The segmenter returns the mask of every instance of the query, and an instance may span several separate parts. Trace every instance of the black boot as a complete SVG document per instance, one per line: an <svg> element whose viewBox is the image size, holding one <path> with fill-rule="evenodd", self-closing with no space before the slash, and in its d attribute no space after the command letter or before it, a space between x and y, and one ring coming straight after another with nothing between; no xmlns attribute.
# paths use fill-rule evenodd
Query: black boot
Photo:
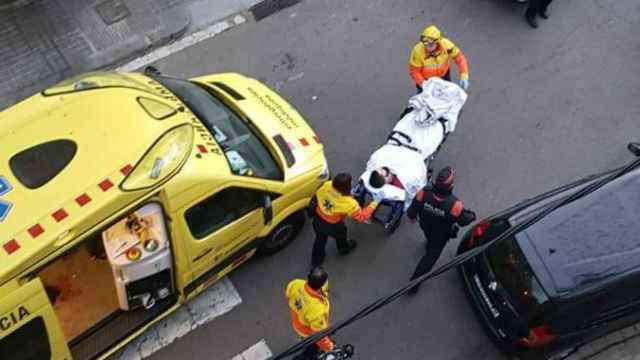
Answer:
<svg viewBox="0 0 640 360"><path fill-rule="evenodd" d="M534 13L534 15L532 15L527 13L525 16L526 20L530 27L534 28L534 29L538 28L538 25L537 20Z"/></svg>
<svg viewBox="0 0 640 360"><path fill-rule="evenodd" d="M545 19L545 20L549 18L549 14L548 9L543 9L545 10L541 10L538 15L542 18Z"/></svg>
<svg viewBox="0 0 640 360"><path fill-rule="evenodd" d="M347 255L353 251L357 246L357 242L355 240L351 239L349 239L348 241L347 239L348 247L345 249L339 249L339 255L343 256Z"/></svg>
<svg viewBox="0 0 640 360"><path fill-rule="evenodd" d="M420 286L421 285L415 285L415 286L409 289L407 293L410 296L416 295L419 290Z"/></svg>

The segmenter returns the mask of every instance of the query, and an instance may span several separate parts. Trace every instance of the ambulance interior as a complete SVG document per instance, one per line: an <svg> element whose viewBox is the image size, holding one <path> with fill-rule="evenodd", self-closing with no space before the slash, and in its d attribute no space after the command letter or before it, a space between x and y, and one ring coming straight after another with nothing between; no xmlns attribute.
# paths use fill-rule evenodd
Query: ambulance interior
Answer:
<svg viewBox="0 0 640 360"><path fill-rule="evenodd" d="M92 358L98 350L95 344L84 350L74 351L74 346L92 338L95 342L104 343L104 336L115 337L112 341L119 340L140 325L175 303L171 249L161 206L155 203L150 203L136 210L103 231L99 231L39 271L38 275L43 283L61 325L64 334L71 347L74 358Z"/></svg>

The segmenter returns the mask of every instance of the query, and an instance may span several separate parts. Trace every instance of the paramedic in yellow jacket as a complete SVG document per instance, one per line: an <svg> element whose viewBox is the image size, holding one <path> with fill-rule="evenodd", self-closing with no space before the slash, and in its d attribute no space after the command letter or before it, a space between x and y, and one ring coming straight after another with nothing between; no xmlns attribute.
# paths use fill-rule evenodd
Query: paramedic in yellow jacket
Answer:
<svg viewBox="0 0 640 360"><path fill-rule="evenodd" d="M354 240L347 240L347 229L343 219L350 217L357 222L363 222L370 218L383 196L382 193L373 194L373 201L362 209L358 203L351 195L351 188L352 176L347 173L339 173L330 181L325 182L317 191L315 197L315 210L313 216L313 226L316 236L313 247L311 267L320 266L324 262L326 244L328 237L334 237L340 255L347 255L358 245Z"/></svg>
<svg viewBox="0 0 640 360"><path fill-rule="evenodd" d="M436 26L430 25L423 30L420 38L420 42L415 45L412 50L409 61L409 74L414 81L419 92L422 92L422 83L432 77L438 77L451 82L449 69L451 58L455 61L459 74L459 85L466 91L469 87L469 71L466 59L461 50L452 42L448 39L444 38Z"/></svg>
<svg viewBox="0 0 640 360"><path fill-rule="evenodd" d="M329 315L330 305L328 295L328 274L320 267L315 267L310 272L306 281L302 279L293 279L287 286L285 294L290 312L292 326L295 332L303 338L308 337L329 327ZM334 346L332 340L328 337L324 337L308 348L301 354L293 359L315 359L320 352L327 352L332 350Z"/></svg>

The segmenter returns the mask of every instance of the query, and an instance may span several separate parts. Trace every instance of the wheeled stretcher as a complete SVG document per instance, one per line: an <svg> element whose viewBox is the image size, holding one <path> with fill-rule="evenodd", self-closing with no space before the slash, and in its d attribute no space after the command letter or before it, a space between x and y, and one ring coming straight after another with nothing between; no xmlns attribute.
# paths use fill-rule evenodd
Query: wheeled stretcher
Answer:
<svg viewBox="0 0 640 360"><path fill-rule="evenodd" d="M405 110L387 138L386 143L373 153L367 163L366 169L351 192L362 205L372 193L381 191L384 195L384 199L374 213L372 217L374 221L382 224L388 233L392 233L399 225L403 214L410 205L417 192L425 186L429 180L431 163L449 134L455 131L462 108L467 98L466 92L456 84L437 78L431 78L423 84L423 92L410 98L408 106ZM400 181L393 184L386 184L379 188L374 188L369 181L372 172L381 168L387 168Z"/></svg>

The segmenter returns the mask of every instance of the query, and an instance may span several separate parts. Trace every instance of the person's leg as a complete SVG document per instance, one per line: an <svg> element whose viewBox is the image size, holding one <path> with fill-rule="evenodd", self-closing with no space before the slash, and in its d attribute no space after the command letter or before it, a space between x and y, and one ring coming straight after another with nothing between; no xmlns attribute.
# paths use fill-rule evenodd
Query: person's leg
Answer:
<svg viewBox="0 0 640 360"><path fill-rule="evenodd" d="M537 23L536 17L539 12L540 6L540 1L542 0L529 0L528 6L525 15L525 17L529 25L533 28L537 28L538 24Z"/></svg>
<svg viewBox="0 0 640 360"><path fill-rule="evenodd" d="M303 352L294 357L294 360L313 360L317 359L318 355L319 355L320 351L315 344L311 344L313 345L308 346Z"/></svg>
<svg viewBox="0 0 640 360"><path fill-rule="evenodd" d="M427 238L426 253L420 260L410 280L413 280L429 272L435 264L440 256L447 242L448 238L445 236L437 235L439 236L432 236ZM415 285L410 291L409 294L415 294L419 289L419 285Z"/></svg>
<svg viewBox="0 0 640 360"><path fill-rule="evenodd" d="M332 230L331 236L336 240L336 245L339 254L343 256L349 254L355 247L357 243L353 240L347 240L347 228L344 222L340 222L333 225Z"/></svg>
<svg viewBox="0 0 640 360"><path fill-rule="evenodd" d="M323 263L326 255L325 250L326 244L328 237L326 230L326 223L314 216L313 221L313 228L316 235L315 240L313 245L311 265L314 267L319 266Z"/></svg>
<svg viewBox="0 0 640 360"><path fill-rule="evenodd" d="M548 8L552 0L540 0L540 5L538 9L538 13L542 18L547 19L549 15Z"/></svg>

